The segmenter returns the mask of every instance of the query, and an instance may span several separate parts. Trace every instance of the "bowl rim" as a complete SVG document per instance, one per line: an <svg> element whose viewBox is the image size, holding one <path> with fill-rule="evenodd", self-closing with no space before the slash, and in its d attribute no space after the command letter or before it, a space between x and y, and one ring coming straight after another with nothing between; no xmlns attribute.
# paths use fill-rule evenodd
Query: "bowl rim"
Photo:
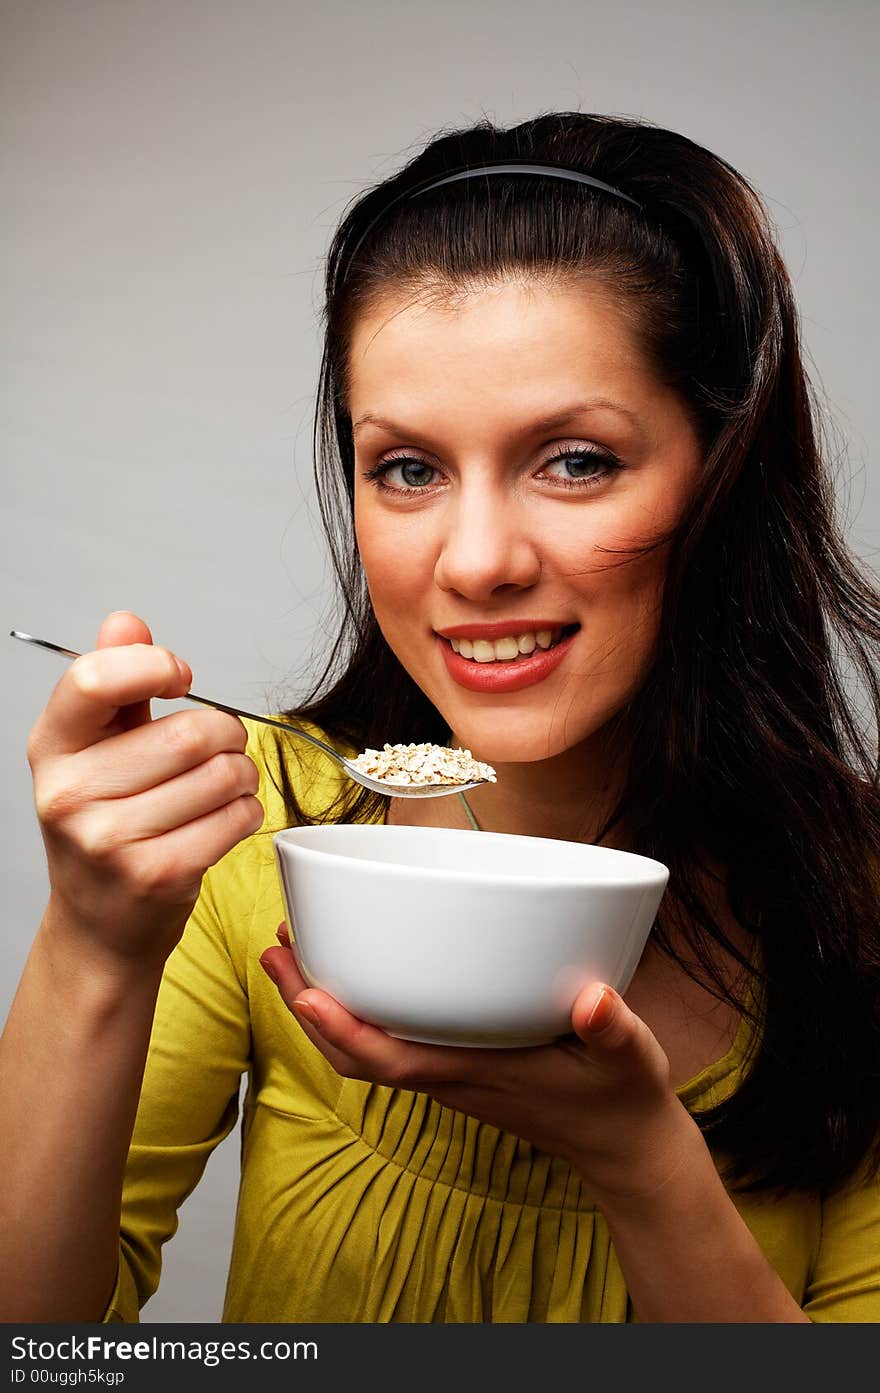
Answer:
<svg viewBox="0 0 880 1393"><path fill-rule="evenodd" d="M598 847L589 843L575 843L556 838L527 837L522 834L481 831L478 835L506 841L546 842L567 847L580 846L602 852L606 856L623 859L629 864L638 863L636 875L592 879L574 875L555 875L548 877L533 873L521 874L492 871L457 870L431 866L415 866L327 850L297 840L297 834L339 827L370 827L392 832L402 831L460 838L475 836L473 829L421 827L417 826L386 827L383 823L348 822L317 824L281 829L271 836L276 857L280 857L280 845L294 846L297 853L311 859L346 864L356 863L384 867L390 874L404 878L427 877L443 881L455 880L490 885L547 889L547 886L584 889L629 888L640 890L666 888L670 877L669 868L655 859L616 848Z"/></svg>

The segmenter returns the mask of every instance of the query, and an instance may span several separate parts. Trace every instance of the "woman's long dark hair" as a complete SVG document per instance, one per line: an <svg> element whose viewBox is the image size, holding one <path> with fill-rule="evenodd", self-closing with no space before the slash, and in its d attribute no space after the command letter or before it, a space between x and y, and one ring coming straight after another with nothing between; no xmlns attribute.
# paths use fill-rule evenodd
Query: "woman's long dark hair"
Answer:
<svg viewBox="0 0 880 1393"><path fill-rule="evenodd" d="M612 290L659 379L679 393L700 436L705 460L695 493L668 543L668 566L656 653L644 684L612 724L628 753L628 784L604 831L623 818L634 850L667 864L671 880L654 930L659 945L720 998L750 1010L715 966L720 944L748 968L712 913L706 867L726 867L725 891L737 920L758 938L757 1042L746 1078L731 1099L697 1116L735 1188L830 1189L865 1165L880 1165L880 982L877 923L878 811L878 589L848 550L838 529L819 411L803 365L793 290L758 194L729 164L683 136L636 120L552 112L506 130L485 122L437 137L400 172L360 197L339 225L327 259L324 350L316 420L316 474L320 506L342 594L339 635L317 684L294 712L357 749L398 741L446 741L448 727L385 643L372 612L354 542L352 515L354 456L347 400L347 353L353 322L378 296L483 284L511 273L585 279ZM521 175L466 180L393 204L398 193L453 169L507 159L547 163L588 172L639 200L645 211L572 182ZM319 819L376 817L383 800L352 785ZM291 821L309 821L286 775L284 793ZM841 663L868 694L867 728ZM672 949L673 930L684 935L687 951Z"/></svg>

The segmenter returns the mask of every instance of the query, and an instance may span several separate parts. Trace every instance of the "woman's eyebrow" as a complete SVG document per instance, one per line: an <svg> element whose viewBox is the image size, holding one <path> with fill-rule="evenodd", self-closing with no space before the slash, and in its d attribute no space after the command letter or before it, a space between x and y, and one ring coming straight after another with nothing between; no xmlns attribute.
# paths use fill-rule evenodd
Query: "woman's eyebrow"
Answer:
<svg viewBox="0 0 880 1393"><path fill-rule="evenodd" d="M626 418L634 426L641 425L638 416L623 404L606 397L596 397L561 409L552 413L535 418L526 426L523 433L537 433L562 427L579 416L598 410L615 412ZM353 434L364 425L374 425L395 434L414 434L413 429L376 413L368 412L360 416L353 426Z"/></svg>

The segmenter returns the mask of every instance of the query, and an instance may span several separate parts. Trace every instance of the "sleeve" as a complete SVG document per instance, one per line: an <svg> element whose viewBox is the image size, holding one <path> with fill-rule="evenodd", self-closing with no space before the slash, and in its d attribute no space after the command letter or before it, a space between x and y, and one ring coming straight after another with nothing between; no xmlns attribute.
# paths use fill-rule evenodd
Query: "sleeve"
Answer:
<svg viewBox="0 0 880 1393"><path fill-rule="evenodd" d="M214 1148L231 1132L238 1118L238 1089L250 1055L247 997L230 956L221 927L212 875L209 871L184 934L168 960L159 993L138 1112L128 1159L123 1191L117 1283L103 1321L137 1322L140 1309L159 1285L162 1245L176 1232L178 1208L195 1187Z"/></svg>
<svg viewBox="0 0 880 1393"><path fill-rule="evenodd" d="M863 1174L823 1200L819 1247L804 1299L803 1310L814 1322L880 1323L880 1176Z"/></svg>
<svg viewBox="0 0 880 1393"><path fill-rule="evenodd" d="M159 1283L162 1245L177 1231L177 1211L200 1179L212 1151L236 1127L241 1079L251 1063L251 1019L248 989L248 946L259 917L262 875L276 876L271 832L286 825L286 806L278 783L281 749L267 734L267 728L247 721L248 750L261 775L257 794L267 814L261 830L235 847L205 874L198 900L180 942L169 957L160 987L140 1101L124 1180L117 1282L102 1320L133 1323ZM301 741L287 761L300 798L320 809L332 801L341 777L326 758ZM310 725L325 740L325 733Z"/></svg>

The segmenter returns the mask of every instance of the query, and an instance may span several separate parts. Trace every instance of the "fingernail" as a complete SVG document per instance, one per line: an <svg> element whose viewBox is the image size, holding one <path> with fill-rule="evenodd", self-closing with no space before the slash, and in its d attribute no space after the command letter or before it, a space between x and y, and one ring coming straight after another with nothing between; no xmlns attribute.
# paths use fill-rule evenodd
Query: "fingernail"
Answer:
<svg viewBox="0 0 880 1393"><path fill-rule="evenodd" d="M273 983L277 985L279 980L277 972L271 962L264 961L263 958L260 958L260 964L266 974Z"/></svg>
<svg viewBox="0 0 880 1393"><path fill-rule="evenodd" d="M316 1029L321 1030L321 1021L319 1015L311 1004L296 998L292 1004L294 1010Z"/></svg>
<svg viewBox="0 0 880 1393"><path fill-rule="evenodd" d="M187 664L175 655L174 659L179 671L180 675L185 681L189 682L191 679L190 671Z"/></svg>
<svg viewBox="0 0 880 1393"><path fill-rule="evenodd" d="M290 940L286 924L282 923L278 928L276 932L276 937L282 946L289 947Z"/></svg>
<svg viewBox="0 0 880 1393"><path fill-rule="evenodd" d="M610 991L606 986L602 988L588 1017L587 1023L588 1029L598 1032L604 1029L610 1022L613 1011L613 998Z"/></svg>

